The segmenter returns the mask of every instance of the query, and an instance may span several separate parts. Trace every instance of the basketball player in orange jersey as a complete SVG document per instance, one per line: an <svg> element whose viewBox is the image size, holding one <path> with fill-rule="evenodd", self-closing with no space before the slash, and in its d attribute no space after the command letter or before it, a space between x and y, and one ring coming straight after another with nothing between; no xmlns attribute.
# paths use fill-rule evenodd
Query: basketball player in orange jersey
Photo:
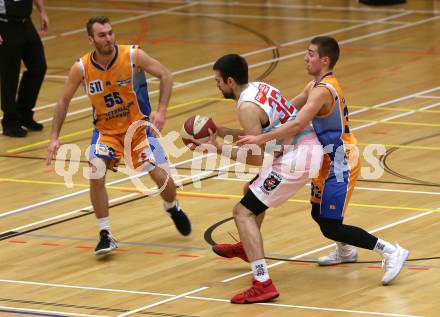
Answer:
<svg viewBox="0 0 440 317"><path fill-rule="evenodd" d="M235 223L238 230L241 242L234 244L217 244L213 246L213 251L220 256L229 258L237 256L250 263L253 273L252 286L247 290L237 294L231 298L231 303L242 304L264 302L277 298L279 294L270 277L264 255L263 242L260 230L267 208L280 206L298 191L305 186L318 171L323 155L322 148L316 135L311 127L306 127L293 138L277 139L276 151L272 151L274 157L271 164L266 164L255 178L245 186L243 198L234 206L233 213ZM219 137L231 136L236 140L239 135L266 133L293 120L299 112L281 94L278 89L268 84L260 82L248 82L248 64L244 58L236 54L228 54L217 60L213 67L217 86L225 98L236 100L238 118L242 129L232 129L224 127L217 127L217 133ZM242 149L247 155L244 163L259 166L263 164L265 146L252 149ZM240 150L236 146L229 151L222 151L222 145L217 143L213 134L208 143L219 153L240 162ZM194 143L201 145L196 139Z"/></svg>
<svg viewBox="0 0 440 317"><path fill-rule="evenodd" d="M162 64L148 55L136 45L116 45L113 31L108 17L91 17L87 24L88 39L94 50L76 61L71 68L62 95L55 108L52 126L51 139L48 149L46 161L47 166L55 156L60 145L59 136L71 99L81 82L92 104L95 129L92 134L90 154L89 160L94 167L104 166L114 172L127 147L131 155L132 160L126 164L142 170L148 169L153 180L162 191L161 196L164 202L164 209L174 222L175 226L182 235L189 235L191 231L191 222L176 202L176 189L172 178L158 165L167 163L167 158L161 146L150 127L146 124L135 130L131 144L124 144L124 139L132 123L144 123L149 120L151 111L146 80L144 71L160 79L159 105L156 114L151 117L151 123L159 130L163 129L167 109L172 89L172 75ZM106 254L117 247L110 228L107 190L105 186L105 171L102 177L90 180L90 192L91 200L100 229L100 240L95 250L96 255Z"/></svg>
<svg viewBox="0 0 440 317"><path fill-rule="evenodd" d="M361 163L355 150L357 142L348 125L348 111L343 91L332 71L339 57L339 45L335 39L325 36L321 36L312 39L304 59L306 63L308 72L314 79L306 85L305 89L290 102L301 109L295 119L268 133L255 136L245 136L236 144L265 144L268 140L294 136L311 122L326 153L318 178L312 180L311 189L312 217L318 223L323 234L328 238L336 241L336 249L329 254L318 259L318 264L324 266L357 261L357 247L373 250L379 253L384 259L384 274L382 280L383 286L391 283L399 274L408 256L408 251L396 244L391 244L372 235L360 228L343 224L344 212L348 204L360 171Z"/></svg>

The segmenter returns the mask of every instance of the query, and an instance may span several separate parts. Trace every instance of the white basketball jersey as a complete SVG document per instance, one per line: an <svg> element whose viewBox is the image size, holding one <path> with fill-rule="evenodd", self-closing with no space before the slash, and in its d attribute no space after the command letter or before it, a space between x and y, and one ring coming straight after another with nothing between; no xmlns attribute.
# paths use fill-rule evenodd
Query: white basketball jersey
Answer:
<svg viewBox="0 0 440 317"><path fill-rule="evenodd" d="M289 121L294 120L298 112L298 110L286 99L282 96L279 90L272 86L261 82L250 82L245 90L241 94L236 106L239 108L243 102L251 102L257 105L264 110L268 117L269 123L267 126L262 128L264 134ZM294 144L304 135L314 133L312 127L308 126L294 137L289 142L282 140L277 140L277 144Z"/></svg>

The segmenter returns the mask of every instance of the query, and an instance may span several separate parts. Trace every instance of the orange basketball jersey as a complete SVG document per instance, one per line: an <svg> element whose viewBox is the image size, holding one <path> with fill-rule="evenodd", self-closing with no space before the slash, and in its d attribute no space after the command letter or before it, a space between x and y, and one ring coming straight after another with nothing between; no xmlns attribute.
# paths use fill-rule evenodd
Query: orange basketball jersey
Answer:
<svg viewBox="0 0 440 317"><path fill-rule="evenodd" d="M92 103L93 111L94 123L100 134L111 135L124 134L134 121L146 119L150 115L151 111L145 74L136 64L136 54L138 49L138 45L114 45L116 52L114 58L108 65L106 69L94 61L93 57L94 51L85 55L77 61L82 72L84 89Z"/></svg>

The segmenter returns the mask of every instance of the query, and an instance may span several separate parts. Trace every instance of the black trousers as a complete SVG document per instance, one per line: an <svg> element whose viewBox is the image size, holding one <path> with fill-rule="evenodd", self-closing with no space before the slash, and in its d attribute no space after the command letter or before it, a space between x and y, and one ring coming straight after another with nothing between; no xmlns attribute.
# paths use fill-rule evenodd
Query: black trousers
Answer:
<svg viewBox="0 0 440 317"><path fill-rule="evenodd" d="M3 112L3 117L2 122L3 128L19 126L21 122L29 121L33 119L33 111L47 68L42 42L32 22L29 20L24 22L14 22L16 21L4 22L0 21L0 34L3 39L3 43L0 47L0 82L1 108ZM26 68L19 83L19 79L21 62L22 60Z"/></svg>

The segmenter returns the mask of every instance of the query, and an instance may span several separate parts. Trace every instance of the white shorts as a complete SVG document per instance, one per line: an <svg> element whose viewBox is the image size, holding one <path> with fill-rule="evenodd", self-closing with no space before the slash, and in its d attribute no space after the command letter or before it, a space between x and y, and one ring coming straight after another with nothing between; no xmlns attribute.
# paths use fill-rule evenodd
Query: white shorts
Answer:
<svg viewBox="0 0 440 317"><path fill-rule="evenodd" d="M302 137L294 146L290 146L278 156L274 158L272 163L263 168L256 179L250 184L249 188L253 193L262 203L268 207L275 207L279 206L285 202L296 193L312 179L318 175L323 156L323 150L321 145L315 134Z"/></svg>

